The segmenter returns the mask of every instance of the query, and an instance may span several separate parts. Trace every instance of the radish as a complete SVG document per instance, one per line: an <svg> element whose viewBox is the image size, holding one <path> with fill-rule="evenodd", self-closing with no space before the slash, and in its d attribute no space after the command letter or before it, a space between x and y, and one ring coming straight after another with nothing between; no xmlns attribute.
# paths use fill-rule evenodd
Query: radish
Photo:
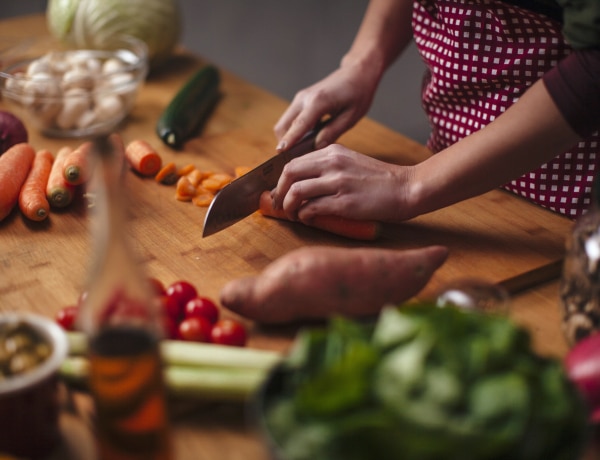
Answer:
<svg viewBox="0 0 600 460"><path fill-rule="evenodd" d="M596 333L583 339L574 345L565 358L565 367L568 375L572 382L577 386L588 405L591 421L595 423L600 422L600 334Z"/></svg>

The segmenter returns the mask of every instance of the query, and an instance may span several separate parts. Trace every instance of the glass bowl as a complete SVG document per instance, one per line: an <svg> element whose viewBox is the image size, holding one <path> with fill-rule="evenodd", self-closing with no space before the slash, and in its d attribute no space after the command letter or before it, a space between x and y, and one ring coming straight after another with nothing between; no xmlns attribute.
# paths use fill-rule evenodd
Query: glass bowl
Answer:
<svg viewBox="0 0 600 460"><path fill-rule="evenodd" d="M105 49L50 49L31 57L17 47L10 50L0 57L3 66L0 72L0 89L2 97L8 108L27 125L31 125L46 135L53 137L85 137L110 133L123 121L134 105L137 94L148 73L148 58L147 47L141 40L131 37L120 37L113 40L110 47Z"/></svg>

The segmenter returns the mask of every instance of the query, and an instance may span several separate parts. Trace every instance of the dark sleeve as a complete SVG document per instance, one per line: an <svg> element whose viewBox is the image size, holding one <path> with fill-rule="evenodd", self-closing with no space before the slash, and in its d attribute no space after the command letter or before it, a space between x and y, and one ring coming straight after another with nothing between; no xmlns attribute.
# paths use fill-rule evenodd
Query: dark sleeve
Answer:
<svg viewBox="0 0 600 460"><path fill-rule="evenodd" d="M547 89L560 111L574 131L583 138L587 137L600 128L600 49L583 49L574 51L543 76L543 80Z"/></svg>

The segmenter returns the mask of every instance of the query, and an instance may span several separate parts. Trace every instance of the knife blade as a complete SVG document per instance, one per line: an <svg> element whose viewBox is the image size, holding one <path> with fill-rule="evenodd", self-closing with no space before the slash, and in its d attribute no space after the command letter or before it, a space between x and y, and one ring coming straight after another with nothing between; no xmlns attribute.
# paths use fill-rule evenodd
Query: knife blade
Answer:
<svg viewBox="0 0 600 460"><path fill-rule="evenodd" d="M218 232L236 223L259 209L259 201L262 191L272 190L276 185L285 165L290 161L314 150L316 136L326 122L320 122L316 127L307 133L293 146L289 149L272 157L247 173L236 179L220 190L215 196L208 209L205 217L202 236L206 237Z"/></svg>

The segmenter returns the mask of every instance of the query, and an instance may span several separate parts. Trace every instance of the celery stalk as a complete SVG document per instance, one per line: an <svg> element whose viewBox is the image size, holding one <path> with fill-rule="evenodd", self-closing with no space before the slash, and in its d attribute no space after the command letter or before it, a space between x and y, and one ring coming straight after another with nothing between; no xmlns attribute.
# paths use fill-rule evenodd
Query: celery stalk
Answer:
<svg viewBox="0 0 600 460"><path fill-rule="evenodd" d="M248 369L202 366L190 367L169 365L164 368L165 381L169 394L180 397L190 397L202 399L236 401L242 401L251 397L258 389L268 374L268 368L262 369ZM59 371L60 376L68 383L85 387L89 371L89 363L87 359L81 356L70 356L64 360Z"/></svg>
<svg viewBox="0 0 600 460"><path fill-rule="evenodd" d="M269 369L282 360L282 354L274 351L254 349L245 347L239 347L172 340L162 340L160 345L163 361L166 365L189 366L209 366L239 369ZM68 332L69 355L74 356L87 354L87 341L84 334L75 332Z"/></svg>
<svg viewBox="0 0 600 460"><path fill-rule="evenodd" d="M164 366L165 380L169 393L176 396L231 400L235 401L247 399L257 390L272 368L282 360L282 354L278 352L220 345L168 340L162 340L160 346ZM87 351L87 340L84 334L70 331L67 335L69 342L69 355L62 363L60 374L65 381L76 385L85 386L88 374L89 363L86 357Z"/></svg>

